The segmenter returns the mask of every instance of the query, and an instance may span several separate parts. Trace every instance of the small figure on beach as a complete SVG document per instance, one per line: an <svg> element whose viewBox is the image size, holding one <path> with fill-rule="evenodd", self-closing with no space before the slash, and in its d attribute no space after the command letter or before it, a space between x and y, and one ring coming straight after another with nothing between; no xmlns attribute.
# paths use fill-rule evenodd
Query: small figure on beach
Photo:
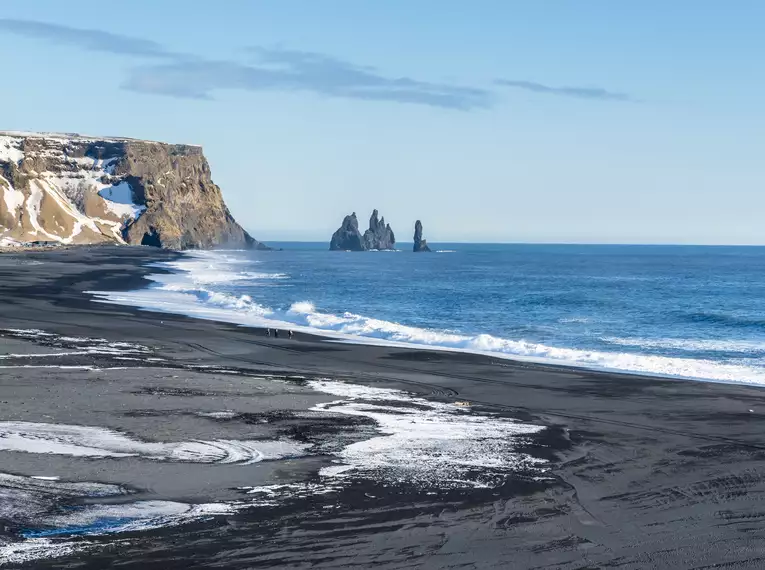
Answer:
<svg viewBox="0 0 765 570"><path fill-rule="evenodd" d="M277 338L279 337L279 330L277 329L275 329L274 333L274 337Z"/></svg>
<svg viewBox="0 0 765 570"><path fill-rule="evenodd" d="M266 332L266 336L269 337L271 336L271 329L269 328L267 328Z"/></svg>
<svg viewBox="0 0 765 570"><path fill-rule="evenodd" d="M293 331L289 329L288 334L289 339L292 339L294 335Z"/></svg>

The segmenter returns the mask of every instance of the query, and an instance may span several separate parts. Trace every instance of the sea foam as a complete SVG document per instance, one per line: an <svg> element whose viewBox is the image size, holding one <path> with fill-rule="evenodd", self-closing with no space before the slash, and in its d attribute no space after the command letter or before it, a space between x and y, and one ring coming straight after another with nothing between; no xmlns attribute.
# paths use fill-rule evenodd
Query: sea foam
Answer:
<svg viewBox="0 0 765 570"><path fill-rule="evenodd" d="M543 343L484 334L471 335L406 325L351 312L337 314L321 311L309 300L297 300L284 310L259 304L249 296L216 291L211 275L223 275L242 261L230 255L221 258L218 253L196 252L192 256L172 263L176 274L151 276L156 283L148 289L124 292L89 291L101 302L137 306L147 310L183 314L194 317L224 321L247 326L289 329L328 336L340 341L408 347L417 347L482 354L498 357L621 372L726 382L765 384L765 370L742 362L730 361L722 362L707 358L645 354L635 350L619 351L617 347L634 348L651 348L650 344L632 339L603 339L604 343L614 345L615 351L554 346ZM280 274L265 274L255 277L244 272L238 272L229 282L248 280L249 284L287 277ZM679 339L665 339L664 346L682 349L692 348L692 342ZM653 340L655 348L663 341Z"/></svg>

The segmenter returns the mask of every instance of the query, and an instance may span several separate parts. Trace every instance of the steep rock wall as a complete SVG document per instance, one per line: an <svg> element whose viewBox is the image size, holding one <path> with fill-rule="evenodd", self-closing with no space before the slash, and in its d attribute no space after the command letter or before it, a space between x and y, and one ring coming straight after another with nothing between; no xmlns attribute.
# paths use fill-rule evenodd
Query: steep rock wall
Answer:
<svg viewBox="0 0 765 570"><path fill-rule="evenodd" d="M264 248L237 224L225 204L219 187L212 182L210 169L200 147L160 143L120 138L100 138L61 134L0 132L0 240L24 243L40 241L68 244L107 243L143 244L176 249L210 248L222 246Z"/></svg>

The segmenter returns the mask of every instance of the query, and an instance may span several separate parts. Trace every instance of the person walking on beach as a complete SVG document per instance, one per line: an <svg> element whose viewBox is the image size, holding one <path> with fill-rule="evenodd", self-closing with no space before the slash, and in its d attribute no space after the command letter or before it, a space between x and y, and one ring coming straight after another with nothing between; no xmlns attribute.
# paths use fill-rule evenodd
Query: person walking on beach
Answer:
<svg viewBox="0 0 765 570"><path fill-rule="evenodd" d="M275 338L278 338L279 336L279 330L277 329L275 329L274 334Z"/></svg>
<svg viewBox="0 0 765 570"><path fill-rule="evenodd" d="M266 332L266 336L269 337L271 336L271 329L269 328L267 328Z"/></svg>
<svg viewBox="0 0 765 570"><path fill-rule="evenodd" d="M289 329L288 334L290 340L293 338L294 334L292 330L290 330Z"/></svg>

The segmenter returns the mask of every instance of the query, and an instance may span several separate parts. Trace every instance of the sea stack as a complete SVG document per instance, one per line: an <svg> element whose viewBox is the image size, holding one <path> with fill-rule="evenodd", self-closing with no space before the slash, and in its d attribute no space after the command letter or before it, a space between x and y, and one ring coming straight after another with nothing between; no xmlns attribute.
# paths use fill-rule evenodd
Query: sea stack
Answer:
<svg viewBox="0 0 765 570"><path fill-rule="evenodd" d="M370 218L369 229L365 232L363 237L364 241L365 249L370 250L391 250L395 249L395 236L389 224L386 225L384 217L378 219L378 210L375 209Z"/></svg>
<svg viewBox="0 0 765 570"><path fill-rule="evenodd" d="M337 251L365 251L363 239L358 227L358 221L355 212L345 217L339 229L333 234L330 244L330 250Z"/></svg>
<svg viewBox="0 0 765 570"><path fill-rule="evenodd" d="M431 250L428 246L426 240L422 238L423 228L421 221L417 220L415 224L414 239L414 243L413 252L430 252Z"/></svg>
<svg viewBox="0 0 765 570"><path fill-rule="evenodd" d="M330 244L330 250L337 251L391 250L395 248L395 236L389 224L386 224L384 218L380 219L378 212L375 208L370 219L369 229L365 231L363 235L359 231L357 218L355 213L345 217L339 229L333 234Z"/></svg>

